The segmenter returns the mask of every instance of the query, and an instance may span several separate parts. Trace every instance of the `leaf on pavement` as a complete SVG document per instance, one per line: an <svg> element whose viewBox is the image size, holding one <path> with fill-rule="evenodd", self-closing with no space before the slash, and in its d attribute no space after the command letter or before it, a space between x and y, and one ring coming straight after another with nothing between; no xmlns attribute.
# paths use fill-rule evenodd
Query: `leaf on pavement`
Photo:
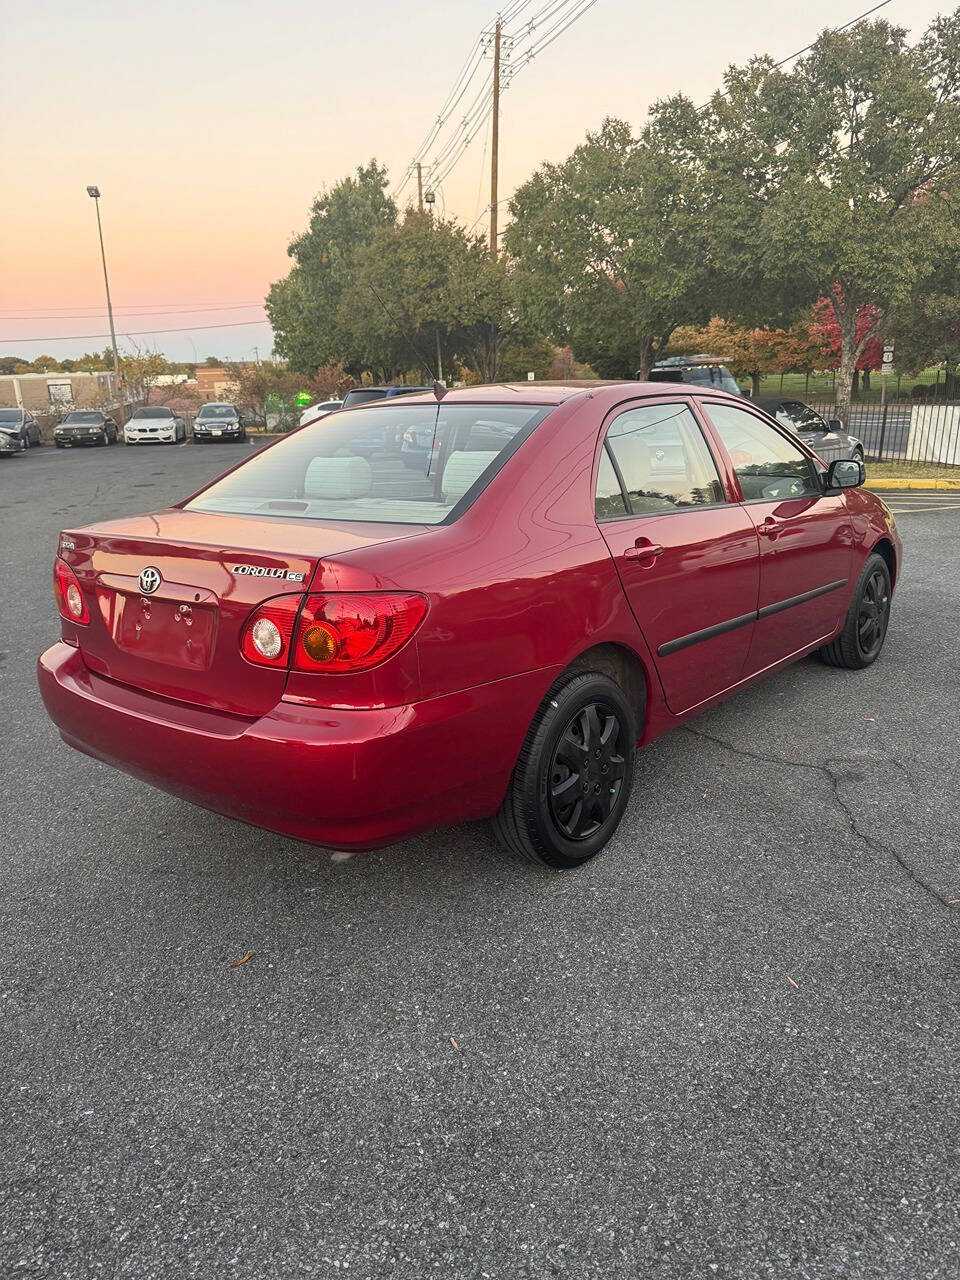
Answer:
<svg viewBox="0 0 960 1280"><path fill-rule="evenodd" d="M242 957L230 963L229 967L236 968L243 966L252 958L257 954L253 951L247 951Z"/></svg>
<svg viewBox="0 0 960 1280"><path fill-rule="evenodd" d="M789 983L794 989L800 989L798 984L788 973L786 976Z"/></svg>
<svg viewBox="0 0 960 1280"><path fill-rule="evenodd" d="M450 1035L449 1039L452 1046L457 1052L460 1052L460 1047L458 1043L454 1037Z"/></svg>

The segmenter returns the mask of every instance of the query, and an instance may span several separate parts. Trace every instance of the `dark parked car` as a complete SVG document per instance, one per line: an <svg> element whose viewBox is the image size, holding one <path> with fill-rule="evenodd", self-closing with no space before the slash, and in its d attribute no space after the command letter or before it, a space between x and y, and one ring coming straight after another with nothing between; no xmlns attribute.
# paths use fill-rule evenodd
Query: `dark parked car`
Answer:
<svg viewBox="0 0 960 1280"><path fill-rule="evenodd" d="M118 429L114 420L103 412L95 410L74 410L69 413L54 430L54 443L57 448L71 447L81 445L107 445L118 442Z"/></svg>
<svg viewBox="0 0 960 1280"><path fill-rule="evenodd" d="M361 386L348 391L342 402L342 409L351 408L368 402L401 396L432 391L432 387L399 384L380 386Z"/></svg>
<svg viewBox="0 0 960 1280"><path fill-rule="evenodd" d="M681 382L710 389L720 390L736 395L742 394L739 385L730 371L719 358L706 355L668 357L660 361L654 366L649 375L649 380L655 382Z"/></svg>
<svg viewBox="0 0 960 1280"><path fill-rule="evenodd" d="M212 402L200 406L193 423L193 437L196 442L208 442L214 440L246 440L246 432L238 409L234 404L223 402Z"/></svg>
<svg viewBox="0 0 960 1280"><path fill-rule="evenodd" d="M0 409L0 432L15 446L14 451L40 444L40 430L39 425L31 413L21 408L9 409L9 408ZM8 444L3 452L11 452Z"/></svg>
<svg viewBox="0 0 960 1280"><path fill-rule="evenodd" d="M752 402L794 432L825 461L829 462L837 458L863 460L864 452L862 442L848 433L840 419L826 419L814 409L802 402L784 397L759 397Z"/></svg>
<svg viewBox="0 0 960 1280"><path fill-rule="evenodd" d="M629 383L541 386L522 384L452 390L444 399L404 398L348 410L291 434L169 509L66 529L60 538L53 577L62 636L38 661L43 701L67 744L192 801L284 834L342 848L372 848L436 825L493 816L499 838L513 850L556 868L576 867L603 849L623 817L634 781L634 749L777 669L817 651L829 666L864 669L882 652L902 550L893 517L878 496L863 490L863 464L847 459L824 465L797 437L745 399L702 388ZM429 474L406 468L394 452L365 457L356 445L377 425L389 433L416 431L431 421ZM811 718L810 701L783 684L775 728L783 737ZM670 788L662 757L642 769L642 787ZM846 683L833 694L840 717L857 694Z"/></svg>

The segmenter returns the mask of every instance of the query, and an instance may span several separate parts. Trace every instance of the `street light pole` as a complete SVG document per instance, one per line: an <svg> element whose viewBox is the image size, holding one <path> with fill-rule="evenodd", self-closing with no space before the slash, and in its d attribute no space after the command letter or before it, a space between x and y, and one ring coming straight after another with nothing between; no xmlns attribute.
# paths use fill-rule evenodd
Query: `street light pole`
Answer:
<svg viewBox="0 0 960 1280"><path fill-rule="evenodd" d="M88 194L95 202L99 241L101 252L113 356L115 379L115 388L119 398L119 408L120 426L125 422L125 410L123 389L121 379L119 359L110 294L99 206L100 191L96 185L91 185L86 188Z"/></svg>

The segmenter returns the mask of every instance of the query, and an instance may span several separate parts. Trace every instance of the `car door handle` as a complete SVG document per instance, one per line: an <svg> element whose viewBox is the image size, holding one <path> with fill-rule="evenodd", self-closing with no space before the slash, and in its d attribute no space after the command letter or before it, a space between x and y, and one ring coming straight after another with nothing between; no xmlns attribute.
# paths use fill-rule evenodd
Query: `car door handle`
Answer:
<svg viewBox="0 0 960 1280"><path fill-rule="evenodd" d="M645 538L638 538L632 547L627 547L623 554L624 560L639 561L650 560L651 564L665 550L661 544L656 544Z"/></svg>
<svg viewBox="0 0 960 1280"><path fill-rule="evenodd" d="M779 521L768 515L757 528L759 534L774 540L778 537L781 530L781 526Z"/></svg>

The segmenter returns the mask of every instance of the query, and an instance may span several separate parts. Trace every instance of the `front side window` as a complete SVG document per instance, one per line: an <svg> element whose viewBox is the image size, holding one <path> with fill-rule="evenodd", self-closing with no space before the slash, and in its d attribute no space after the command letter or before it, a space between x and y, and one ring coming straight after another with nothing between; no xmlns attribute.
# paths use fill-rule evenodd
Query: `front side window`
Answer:
<svg viewBox="0 0 960 1280"><path fill-rule="evenodd" d="M509 404L453 405L446 407L436 402L397 404L392 399L384 404L324 417L264 451L211 486L187 504L187 509L236 514L412 524L436 524L445 520L466 495L476 496L512 447L550 411L541 406Z"/></svg>
<svg viewBox="0 0 960 1280"><path fill-rule="evenodd" d="M819 495L821 491L816 467L810 458L772 427L755 415L732 405L707 402L703 406L729 454L740 483L745 500L779 500Z"/></svg>
<svg viewBox="0 0 960 1280"><path fill-rule="evenodd" d="M630 515L658 514L703 505L722 503L725 499L721 481L700 429L689 408L684 403L638 405L619 415L610 425L605 439L623 479ZM601 462L597 494L597 509L600 516L601 480L609 487L609 473ZM609 492L602 501L612 501Z"/></svg>

